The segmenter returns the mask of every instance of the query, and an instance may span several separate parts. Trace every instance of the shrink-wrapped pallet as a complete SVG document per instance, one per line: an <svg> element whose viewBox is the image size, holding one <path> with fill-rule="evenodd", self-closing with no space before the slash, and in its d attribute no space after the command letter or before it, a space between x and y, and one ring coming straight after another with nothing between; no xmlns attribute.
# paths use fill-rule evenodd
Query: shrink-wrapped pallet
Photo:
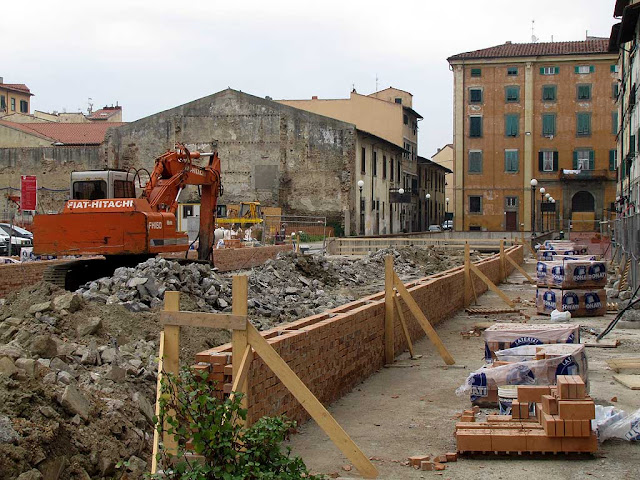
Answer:
<svg viewBox="0 0 640 480"><path fill-rule="evenodd" d="M561 312L570 312L572 317L595 316L601 316L606 314L607 307L606 300L607 302L606 291L602 288L598 287L566 290L560 289L541 287L536 288L536 302L537 312L543 314L550 314L554 310Z"/></svg>

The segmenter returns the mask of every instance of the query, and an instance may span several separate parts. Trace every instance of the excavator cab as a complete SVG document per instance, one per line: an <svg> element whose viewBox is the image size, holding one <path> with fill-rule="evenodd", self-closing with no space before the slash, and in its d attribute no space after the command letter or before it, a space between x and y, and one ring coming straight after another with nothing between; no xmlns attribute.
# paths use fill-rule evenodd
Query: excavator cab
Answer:
<svg viewBox="0 0 640 480"><path fill-rule="evenodd" d="M70 198L74 200L93 200L123 198L136 198L134 179L134 174L121 170L97 170L93 171L77 171L71 173L71 185Z"/></svg>
<svg viewBox="0 0 640 480"><path fill-rule="evenodd" d="M257 220L262 217L261 210L259 202L241 202L240 211L240 218L253 220Z"/></svg>

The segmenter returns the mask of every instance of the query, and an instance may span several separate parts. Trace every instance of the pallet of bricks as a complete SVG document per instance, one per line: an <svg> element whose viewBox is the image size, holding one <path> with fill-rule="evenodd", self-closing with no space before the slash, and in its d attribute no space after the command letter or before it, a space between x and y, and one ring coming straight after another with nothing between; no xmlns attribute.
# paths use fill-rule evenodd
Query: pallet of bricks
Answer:
<svg viewBox="0 0 640 480"><path fill-rule="evenodd" d="M537 312L541 314L551 314L555 309L559 312L570 312L572 317L587 316L600 316L605 314L607 309L605 285L607 280L606 262L597 259L597 256L589 255L560 254L552 256L550 260L546 260L543 251L540 252L536 270L537 276L536 302ZM561 251L568 252L577 252L583 249L572 246L565 250L547 250L547 252Z"/></svg>
<svg viewBox="0 0 640 480"><path fill-rule="evenodd" d="M595 453L597 449L597 438L591 427L591 422L595 417L595 407L593 399L587 396L585 383L580 376L557 376L557 386L517 386L517 400L512 401L512 415L487 415L487 422L476 422L477 409L465 411L456 426L457 451L462 454L469 453ZM532 404L534 404L535 417L531 415Z"/></svg>
<svg viewBox="0 0 640 480"><path fill-rule="evenodd" d="M585 244L580 244L567 240L546 240L538 251L537 256L538 260L550 260L559 255L573 256L582 255L587 255L588 248Z"/></svg>

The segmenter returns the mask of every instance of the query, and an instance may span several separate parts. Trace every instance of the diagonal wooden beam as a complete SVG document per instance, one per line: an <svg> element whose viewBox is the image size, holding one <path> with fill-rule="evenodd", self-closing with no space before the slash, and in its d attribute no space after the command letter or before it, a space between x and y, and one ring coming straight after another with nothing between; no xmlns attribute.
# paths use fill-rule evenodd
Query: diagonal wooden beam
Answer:
<svg viewBox="0 0 640 480"><path fill-rule="evenodd" d="M250 369L251 362L253 358L251 346L247 345L240 362L237 374L233 375L233 380L232 391L229 397L232 401L235 396L236 392L241 391L246 393L246 388L244 385L249 373Z"/></svg>
<svg viewBox="0 0 640 480"><path fill-rule="evenodd" d="M533 284L535 284L534 279L516 262L507 255L505 258L506 258L506 260L524 276L528 279L528 281L532 283Z"/></svg>
<svg viewBox="0 0 640 480"><path fill-rule="evenodd" d="M515 307L515 303L490 280L477 266L470 262L470 268L471 272L475 273L488 287L490 289L500 296L501 299L508 305L513 308Z"/></svg>
<svg viewBox="0 0 640 480"><path fill-rule="evenodd" d="M159 360L158 367L157 383L156 392L156 400L154 412L156 417L159 417L160 411L160 404L162 379L164 348L164 330L160 334ZM152 450L152 459L151 474L156 474L158 466L157 461L157 456L160 438L160 434L154 425L154 430Z"/></svg>
<svg viewBox="0 0 640 480"><path fill-rule="evenodd" d="M412 343L409 331L402 310L398 297L394 293L393 297L393 301L400 320L401 324L407 343L411 358L415 357Z"/></svg>
<svg viewBox="0 0 640 480"><path fill-rule="evenodd" d="M375 467L326 409L275 350L250 322L247 326L247 336L248 342L267 365L276 375L285 386L307 411L340 450L353 464L364 478L378 478L378 471Z"/></svg>
<svg viewBox="0 0 640 480"><path fill-rule="evenodd" d="M455 361L444 345L440 338L425 315L420 308L397 275L394 272L394 284L400 295L409 308L415 318L420 324L427 335L447 365L453 365Z"/></svg>

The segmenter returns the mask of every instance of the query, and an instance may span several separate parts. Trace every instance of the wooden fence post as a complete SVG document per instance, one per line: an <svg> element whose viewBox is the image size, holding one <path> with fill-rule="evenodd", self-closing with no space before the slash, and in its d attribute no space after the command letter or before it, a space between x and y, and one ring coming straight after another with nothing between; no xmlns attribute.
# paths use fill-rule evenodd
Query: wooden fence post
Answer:
<svg viewBox="0 0 640 480"><path fill-rule="evenodd" d="M385 331L384 337L385 339L385 364L392 364L394 361L394 310L394 291L393 293L394 281L393 258L391 255L387 255L385 259Z"/></svg>
<svg viewBox="0 0 640 480"><path fill-rule="evenodd" d="M247 315L248 307L247 303L248 289L248 278L244 275L236 275L232 277L232 313L235 315ZM247 334L247 330L232 330L232 361L233 379L238 378L241 363L248 345ZM238 385L238 392L242 392L244 395L241 402L241 407L247 410L248 402L248 377L242 385ZM244 360L252 361L251 360L249 351L249 358Z"/></svg>

